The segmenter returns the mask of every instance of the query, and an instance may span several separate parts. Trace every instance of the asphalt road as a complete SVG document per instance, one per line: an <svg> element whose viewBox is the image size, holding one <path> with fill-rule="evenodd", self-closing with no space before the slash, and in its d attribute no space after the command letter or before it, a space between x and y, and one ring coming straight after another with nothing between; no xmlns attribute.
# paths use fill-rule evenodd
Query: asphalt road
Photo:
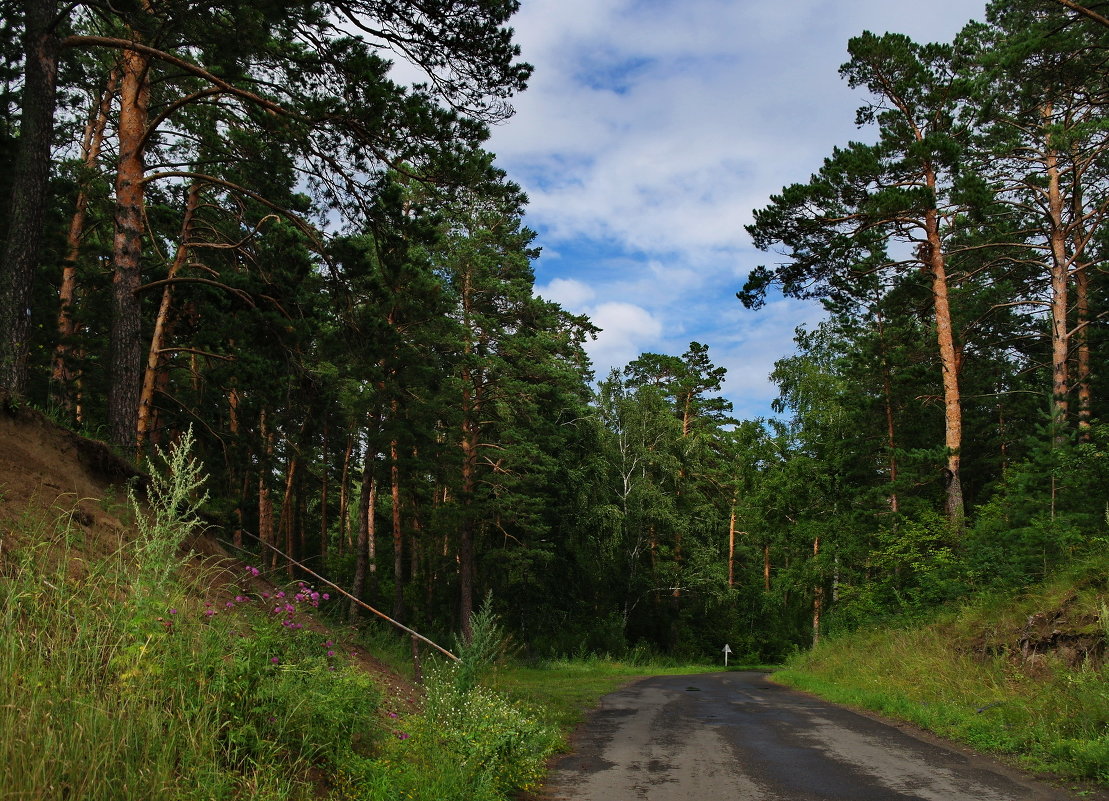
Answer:
<svg viewBox="0 0 1109 801"><path fill-rule="evenodd" d="M541 798L562 801L1060 801L1074 801L1075 795L1034 781L997 762L965 751L907 727L879 721L772 683L759 672L726 672L704 675L650 678L605 697L575 735L573 752L556 761Z"/></svg>

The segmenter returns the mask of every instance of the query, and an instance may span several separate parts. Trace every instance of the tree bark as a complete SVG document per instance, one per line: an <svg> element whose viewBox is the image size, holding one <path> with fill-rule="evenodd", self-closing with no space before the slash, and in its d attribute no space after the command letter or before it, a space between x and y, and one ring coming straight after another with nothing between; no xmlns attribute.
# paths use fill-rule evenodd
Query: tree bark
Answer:
<svg viewBox="0 0 1109 801"><path fill-rule="evenodd" d="M728 588L734 587L734 561L735 545L736 523L736 513L735 506L736 500L733 498L729 522L728 566Z"/></svg>
<svg viewBox="0 0 1109 801"><path fill-rule="evenodd" d="M294 483L299 463L299 458L295 454L290 457L286 473L285 489L284 491L277 530L282 535L284 552L293 560L298 559L299 555L296 548L295 527ZM287 575L292 578L294 574L294 567L292 561L287 561L285 567Z"/></svg>
<svg viewBox="0 0 1109 801"><path fill-rule="evenodd" d="M886 350L884 318L879 310L876 317L883 390L883 402L887 427L888 473L890 492L888 498L890 509L895 515L899 513L899 498L895 488L898 474L898 464L896 456L896 434L893 399L891 370Z"/></svg>
<svg viewBox="0 0 1109 801"><path fill-rule="evenodd" d="M322 444L320 508L320 523L319 554L322 562L326 562L328 544L329 460L328 448L329 444L329 428L326 420L323 427Z"/></svg>
<svg viewBox="0 0 1109 801"><path fill-rule="evenodd" d="M338 554L343 555L349 535L349 487L350 479L349 472L350 462L354 446L354 439L353 435L348 435L345 446L340 485L339 516L339 535L337 544Z"/></svg>
<svg viewBox="0 0 1109 801"><path fill-rule="evenodd" d="M22 398L25 392L26 366L29 351L30 309L35 271L38 265L51 161L50 155L57 90L57 73L60 44L55 32L59 7L56 0L26 0L23 4L25 15L24 47L25 57L20 137L14 168L3 261L0 265L0 393Z"/></svg>
<svg viewBox="0 0 1109 801"><path fill-rule="evenodd" d="M374 476L372 455L368 446L367 448L362 473L361 489L359 501L359 511L357 541L355 548L355 570L351 592L355 598L362 598L366 588L368 574L372 574L376 566L372 557L374 539L376 534L374 513L376 505L377 484ZM357 619L359 612L357 605L352 603L349 613L350 619Z"/></svg>
<svg viewBox="0 0 1109 801"><path fill-rule="evenodd" d="M238 489L235 516L236 526L233 532L233 544L236 548L241 550L244 545L243 535L244 521L244 507L247 502L247 494L249 485L248 480L248 475L244 470L241 485Z"/></svg>
<svg viewBox="0 0 1109 801"><path fill-rule="evenodd" d="M66 249L59 292L58 341L55 347L51 380L51 395L56 406L72 414L74 410L74 376L69 361L78 327L72 313L76 305L77 275L81 242L84 232L89 197L87 176L81 181L67 234ZM118 85L119 71L113 69L97 106L86 125L82 143L82 164L87 173L93 170L101 151L104 134Z"/></svg>
<svg viewBox="0 0 1109 801"><path fill-rule="evenodd" d="M392 617L400 622L404 623L404 580L403 535L401 508L401 496L398 443L395 439L390 442L390 477L392 508L392 528L394 591ZM398 403L394 400L392 406L394 417L397 413Z"/></svg>
<svg viewBox="0 0 1109 801"><path fill-rule="evenodd" d="M119 161L116 185L116 208L113 253L113 309L110 338L111 348L108 400L109 434L113 443L130 451L136 442L138 407L142 378L141 374L140 307L137 291L141 283L141 260L144 229L144 144L147 132L149 91L149 56L133 50L124 50L121 56L122 86L118 137Z"/></svg>
<svg viewBox="0 0 1109 801"><path fill-rule="evenodd" d="M472 369L466 361L474 349L470 338L471 294L471 277L468 271L463 275L461 299L465 326L467 331L463 351L464 362L461 371L461 475L459 499L462 511L462 518L459 528L458 560L459 564L459 607L460 625L463 641L468 643L472 640L471 618L473 611L473 597L475 573L473 501L477 478L478 445L480 440L481 382L481 369Z"/></svg>
<svg viewBox="0 0 1109 801"><path fill-rule="evenodd" d="M164 286L160 305L155 320L146 362L139 402L136 429L136 449L140 456L150 430L156 385L160 373L165 370L162 350L166 342L174 284L170 283ZM166 277L173 279L187 262L195 212L199 205L201 185L194 183L188 190L177 250Z"/></svg>
<svg viewBox="0 0 1109 801"><path fill-rule="evenodd" d="M1091 436L1092 424L1091 355L1088 333L1090 321L1089 288L1089 277L1087 268L1083 268L1075 272L1075 288L1077 356L1076 369L1077 397L1077 421L1080 439L1087 442Z"/></svg>
<svg viewBox="0 0 1109 801"><path fill-rule="evenodd" d="M945 475L945 510L948 521L956 531L962 531L965 514L960 472L962 427L961 400L959 385L959 359L954 338L945 257L940 236L938 213L934 208L926 211L925 226L928 249L928 265L931 272L937 340L941 364L944 403L945 447L947 452ZM934 173L929 171L926 178L928 186L935 191L936 179Z"/></svg>
<svg viewBox="0 0 1109 801"><path fill-rule="evenodd" d="M272 546L277 546L274 537L273 512L272 501L269 484L267 477L270 469L270 462L273 450L273 434L267 430L266 412L264 408L260 413L259 424L259 430L260 440L263 446L260 462L258 484L258 535L262 542ZM262 556L263 564L276 565L276 558L272 551Z"/></svg>
<svg viewBox="0 0 1109 801"><path fill-rule="evenodd" d="M812 612L812 643L814 647L819 643L824 590L818 574L818 579L814 586ZM813 552L814 560L819 556L820 550L820 538L818 537L813 540Z"/></svg>
<svg viewBox="0 0 1109 801"><path fill-rule="evenodd" d="M769 543L764 543L763 554L764 558L763 563L764 592L769 593L771 588L771 567L770 548Z"/></svg>
<svg viewBox="0 0 1109 801"><path fill-rule="evenodd" d="M1055 437L1057 443L1064 435L1063 429L1069 412L1069 336L1068 321L1070 262L1067 252L1067 229L1063 218L1064 208L1061 186L1058 153L1050 141L1052 134L1045 132L1044 149L1044 163L1048 180L1047 193L1050 233L1050 306L1053 415L1057 427ZM1053 112L1052 103L1046 103L1042 111L1045 126L1050 124Z"/></svg>

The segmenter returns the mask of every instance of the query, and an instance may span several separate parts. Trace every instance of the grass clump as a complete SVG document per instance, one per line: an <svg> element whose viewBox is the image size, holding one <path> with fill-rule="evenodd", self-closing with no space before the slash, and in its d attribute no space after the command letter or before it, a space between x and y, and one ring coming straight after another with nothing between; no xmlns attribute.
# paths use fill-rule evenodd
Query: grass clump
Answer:
<svg viewBox="0 0 1109 801"><path fill-rule="evenodd" d="M545 722L540 712L479 684L461 691L449 666L442 665L428 676L423 712L405 720L383 762L388 768L388 783L376 778L378 785L365 797L373 801L407 798L429 801L440 799L466 799L474 801L502 801L518 790L534 790L543 777L545 760L561 742L557 730Z"/></svg>
<svg viewBox="0 0 1109 801"><path fill-rule="evenodd" d="M500 801L540 780L545 758L558 743L558 733L541 714L480 683L503 647L500 629L487 604L475 619L475 637L463 650L463 665L432 665L422 710L405 716L382 708L411 708L385 699L368 675L345 659L340 647L302 622L302 610L330 600L301 581L284 588L259 588L253 566L218 600L194 594L203 581L182 582L180 545L188 539L203 492L201 467L188 457L186 436L153 473L147 506L131 497L139 536L109 558L90 562L83 571L67 570L75 523L66 513L28 533L36 545L0 572L0 799L81 799L85 801L177 801L181 799L328 799L356 801ZM60 551L60 558L45 558L47 551Z"/></svg>

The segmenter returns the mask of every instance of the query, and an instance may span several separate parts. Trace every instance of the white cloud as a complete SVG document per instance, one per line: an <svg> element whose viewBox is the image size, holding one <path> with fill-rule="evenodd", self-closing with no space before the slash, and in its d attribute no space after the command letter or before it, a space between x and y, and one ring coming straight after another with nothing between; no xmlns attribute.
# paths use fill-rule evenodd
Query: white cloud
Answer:
<svg viewBox="0 0 1109 801"><path fill-rule="evenodd" d="M547 285L535 287L535 295L559 304L568 310L577 313L584 313L584 309L596 294L595 290L587 284L577 280L562 278L554 278Z"/></svg>
<svg viewBox="0 0 1109 801"><path fill-rule="evenodd" d="M727 392L739 406L767 404L774 393L766 377L774 361L791 351L793 328L821 317L817 304L783 301L756 312L744 312L734 296L748 270L767 259L752 249L743 225L786 184L807 180L833 146L872 135L854 128L854 110L864 100L837 76L849 38L865 30L905 32L919 41L951 38L973 15L981 19L985 0L932 0L923 14L918 0L793 0L771 4L754 0L526 0L513 22L525 58L537 67L529 90L516 99L517 116L495 130L490 148L530 197L528 224L540 232L539 244L550 247L536 269L543 283L536 293L590 316L604 331L589 349L600 375L650 349L681 354L692 339L709 344L713 361L729 368Z"/></svg>
<svg viewBox="0 0 1109 801"><path fill-rule="evenodd" d="M532 217L554 241L585 235L611 239L640 250L741 246L747 242L741 223L785 182L805 179L831 147L854 135L853 107L862 101L839 80L836 67L846 59L846 39L866 29L908 29L922 38L952 35L981 4L957 0L933 3L927 16L910 0L834 4L815 1L771 4L723 0L647 3L624 0L535 0L525 4L515 23L526 57L537 65L532 88L517 100L518 117L496 131L492 147L530 193Z"/></svg>
<svg viewBox="0 0 1109 801"><path fill-rule="evenodd" d="M655 349L663 329L662 322L643 307L620 301L608 301L587 309L586 313L601 330L596 340L586 343L586 350L592 361L599 377L603 377L613 367L621 367L645 351Z"/></svg>

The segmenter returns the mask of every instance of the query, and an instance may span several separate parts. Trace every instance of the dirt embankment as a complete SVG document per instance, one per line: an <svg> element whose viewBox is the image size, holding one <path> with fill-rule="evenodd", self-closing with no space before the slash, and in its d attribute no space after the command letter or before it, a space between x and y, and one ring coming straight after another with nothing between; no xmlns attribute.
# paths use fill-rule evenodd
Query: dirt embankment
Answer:
<svg viewBox="0 0 1109 801"><path fill-rule="evenodd" d="M26 407L0 403L0 565L29 548L50 545L40 541L44 531L56 536L70 567L79 573L84 562L111 554L132 536L126 525L126 482L142 482L142 474L130 463L116 455L105 443L83 438L54 424L45 415ZM55 548L45 548L36 558L62 559Z"/></svg>

